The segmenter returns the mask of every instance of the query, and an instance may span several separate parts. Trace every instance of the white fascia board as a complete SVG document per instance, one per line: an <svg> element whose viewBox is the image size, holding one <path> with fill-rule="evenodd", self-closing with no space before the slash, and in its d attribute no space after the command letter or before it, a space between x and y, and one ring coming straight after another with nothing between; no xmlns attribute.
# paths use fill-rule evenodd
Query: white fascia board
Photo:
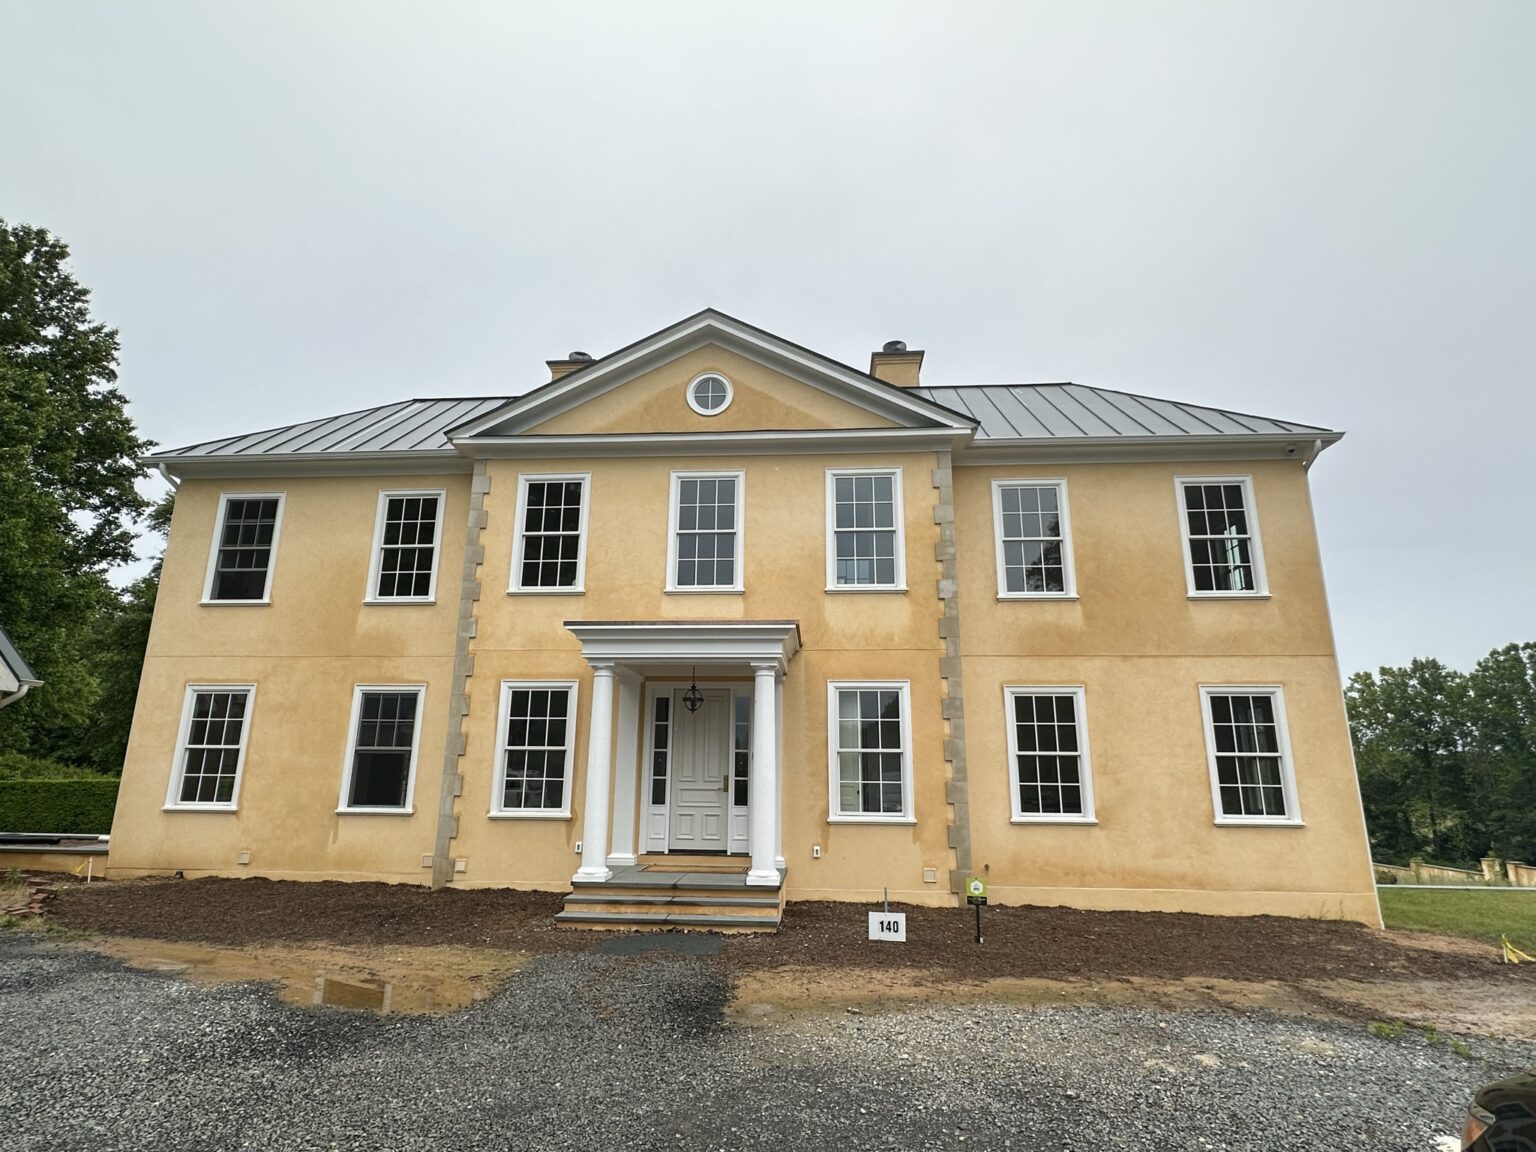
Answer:
<svg viewBox="0 0 1536 1152"><path fill-rule="evenodd" d="M1324 435L1296 434L1221 434L1206 436L1171 436L1040 438L973 441L956 449L955 466L990 464L1044 464L1086 462L1172 462L1202 460L1294 459L1299 463L1309 463L1320 451L1343 438L1343 432L1330 432Z"/></svg>
<svg viewBox="0 0 1536 1152"><path fill-rule="evenodd" d="M680 326L662 330L650 338L542 388L495 411L451 430L453 441L473 439L488 429L508 424L521 428L549 419L714 339L758 362L785 373L810 386L837 394L825 384L832 380L854 396L841 396L884 415L902 413L939 427L969 431L975 425L920 396L896 394L846 367L734 324L717 315L702 315Z"/></svg>
<svg viewBox="0 0 1536 1152"><path fill-rule="evenodd" d="M672 662L703 665L728 663L775 662L782 671L800 647L799 625L794 621L597 622L565 621L565 626L581 643L583 657L590 662Z"/></svg>
<svg viewBox="0 0 1536 1152"><path fill-rule="evenodd" d="M473 470L473 461L469 456L449 448L403 452L356 452L288 453L268 455L230 454L146 456L140 459L141 465L162 470L177 478L237 478L271 476L466 474Z"/></svg>
<svg viewBox="0 0 1536 1152"><path fill-rule="evenodd" d="M918 429L896 429L768 431L708 433L656 433L491 437L455 439L455 445L477 457L554 457L731 455L746 451L767 451L783 453L858 452L887 452L895 449L919 451L948 450L970 437L972 430Z"/></svg>

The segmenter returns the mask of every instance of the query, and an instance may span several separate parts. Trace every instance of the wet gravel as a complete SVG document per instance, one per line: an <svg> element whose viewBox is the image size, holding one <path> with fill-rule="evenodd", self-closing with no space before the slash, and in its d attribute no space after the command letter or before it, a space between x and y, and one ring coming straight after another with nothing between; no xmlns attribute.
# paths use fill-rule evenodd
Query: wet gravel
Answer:
<svg viewBox="0 0 1536 1152"><path fill-rule="evenodd" d="M1223 1012L1081 1007L944 1007L879 1014L843 1013L796 1023L723 1024L729 984L717 958L670 955L557 954L540 957L489 1000L448 1016L400 1017L284 1005L262 985L200 988L79 950L0 930L0 1105L7 1149L359 1149L865 1149L1296 1148L1427 1149L1459 1127L1461 1110L1474 1086L1536 1061L1536 1044L1470 1038L1472 1059L1415 1036L1382 1040L1356 1025Z"/></svg>

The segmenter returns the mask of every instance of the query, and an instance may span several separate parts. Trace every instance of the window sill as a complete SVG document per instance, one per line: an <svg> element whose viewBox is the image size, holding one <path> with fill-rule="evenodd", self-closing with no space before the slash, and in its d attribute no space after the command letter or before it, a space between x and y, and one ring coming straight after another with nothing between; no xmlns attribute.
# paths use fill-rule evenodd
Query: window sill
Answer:
<svg viewBox="0 0 1536 1152"><path fill-rule="evenodd" d="M825 591L830 594L907 594L909 590L905 585L893 586L870 585L866 586L854 585L836 585L826 587Z"/></svg>
<svg viewBox="0 0 1536 1152"><path fill-rule="evenodd" d="M573 818L569 811L540 811L536 810L518 811L503 810L505 811L491 811L487 814L489 819L498 820L569 820Z"/></svg>
<svg viewBox="0 0 1536 1152"><path fill-rule="evenodd" d="M667 587L663 590L666 594L687 595L744 595L743 587L723 587Z"/></svg>
<svg viewBox="0 0 1536 1152"><path fill-rule="evenodd" d="M1271 594L1267 592L1194 592L1188 594L1187 598L1192 601L1207 600L1266 600L1271 599Z"/></svg>
<svg viewBox="0 0 1536 1152"><path fill-rule="evenodd" d="M913 825L917 823L915 817L909 816L894 817L888 816L858 816L834 815L827 819L828 824L888 825L898 826L907 825Z"/></svg>
<svg viewBox="0 0 1536 1152"><path fill-rule="evenodd" d="M998 602L1015 601L1047 601L1075 602L1080 599L1077 594L1055 593L999 593L997 597Z"/></svg>
<svg viewBox="0 0 1536 1152"><path fill-rule="evenodd" d="M219 607L230 606L270 606L271 602L270 598L245 600L219 599L210 599L206 598L199 601L200 606L215 606Z"/></svg>
<svg viewBox="0 0 1536 1152"><path fill-rule="evenodd" d="M165 812L217 812L232 813L239 810L236 804L210 804L180 803L164 805L161 810Z"/></svg>
<svg viewBox="0 0 1536 1152"><path fill-rule="evenodd" d="M538 595L551 596L573 596L584 595L584 587L553 587L545 588L535 587L525 588L513 587L506 590L509 596L523 595L528 596Z"/></svg>
<svg viewBox="0 0 1536 1152"><path fill-rule="evenodd" d="M431 597L365 597L363 604L368 605L431 605L436 603L435 596Z"/></svg>
<svg viewBox="0 0 1536 1152"><path fill-rule="evenodd" d="M413 807L402 808L388 807L340 807L335 810L336 814L357 815L411 816L415 813Z"/></svg>
<svg viewBox="0 0 1536 1152"><path fill-rule="evenodd" d="M1213 822L1218 827L1266 827L1297 828L1304 827L1304 821L1297 819L1252 818L1217 817Z"/></svg>
<svg viewBox="0 0 1536 1152"><path fill-rule="evenodd" d="M1053 816L1016 816L1011 817L1011 823L1015 825L1062 825L1095 826L1099 823L1095 817Z"/></svg>

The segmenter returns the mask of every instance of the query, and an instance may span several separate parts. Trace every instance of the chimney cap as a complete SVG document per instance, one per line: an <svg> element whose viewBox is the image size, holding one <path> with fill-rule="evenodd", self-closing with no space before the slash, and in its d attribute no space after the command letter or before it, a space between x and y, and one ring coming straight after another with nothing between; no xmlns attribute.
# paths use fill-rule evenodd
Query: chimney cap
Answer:
<svg viewBox="0 0 1536 1152"><path fill-rule="evenodd" d="M569 353L567 359L576 362L590 362L594 359L590 353L577 350Z"/></svg>
<svg viewBox="0 0 1536 1152"><path fill-rule="evenodd" d="M899 340L886 341L881 350L886 353L901 353L907 351L907 347L906 342Z"/></svg>

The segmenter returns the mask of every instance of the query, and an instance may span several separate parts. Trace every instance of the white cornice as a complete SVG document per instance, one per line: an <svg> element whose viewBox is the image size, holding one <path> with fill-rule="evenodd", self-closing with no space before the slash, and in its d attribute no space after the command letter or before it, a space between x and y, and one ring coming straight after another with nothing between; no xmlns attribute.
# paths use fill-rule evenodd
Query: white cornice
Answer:
<svg viewBox="0 0 1536 1152"><path fill-rule="evenodd" d="M897 450L942 450L969 436L969 430L901 429L804 430L706 433L666 433L542 436L478 437L454 441L461 451L476 457L607 457L750 454L844 452L875 452Z"/></svg>
<svg viewBox="0 0 1536 1152"><path fill-rule="evenodd" d="M467 474L473 470L473 460L465 454L449 449L400 452L286 453L277 455L211 454L188 456L170 454L144 457L139 462L149 467L161 468L175 478L233 478L271 476L384 475L416 475Z"/></svg>
<svg viewBox="0 0 1536 1152"><path fill-rule="evenodd" d="M1292 459L1309 464L1320 451L1343 438L1341 431L1322 434L1232 434L1129 437L1131 436L972 441L955 451L955 466L995 464L1034 464L1173 462L1192 460L1229 460Z"/></svg>
<svg viewBox="0 0 1536 1152"><path fill-rule="evenodd" d="M565 627L581 642L583 658L593 663L632 664L668 664L709 666L772 663L782 672L800 648L799 622L788 620L760 621L584 621L565 621Z"/></svg>

